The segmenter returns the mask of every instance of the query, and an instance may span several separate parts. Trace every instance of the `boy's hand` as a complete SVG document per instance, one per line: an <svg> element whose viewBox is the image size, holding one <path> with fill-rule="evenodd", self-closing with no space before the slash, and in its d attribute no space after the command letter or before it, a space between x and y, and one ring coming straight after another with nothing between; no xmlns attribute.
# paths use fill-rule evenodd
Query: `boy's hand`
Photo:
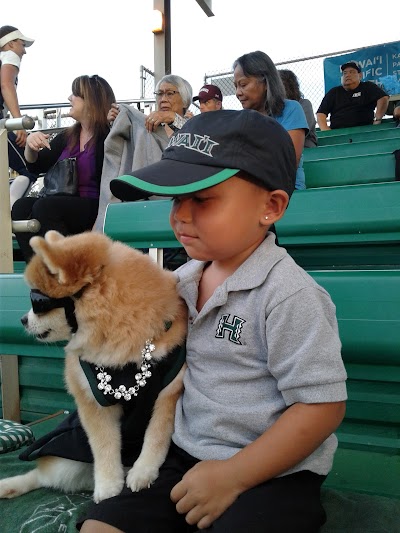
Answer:
<svg viewBox="0 0 400 533"><path fill-rule="evenodd" d="M173 488L170 495L172 500L176 505L177 512L181 514L186 514L186 522L191 525L197 524L198 529L203 529L209 527L236 499L245 490L240 488L235 478L234 473L228 461L217 460L199 462L183 476L182 480Z"/></svg>

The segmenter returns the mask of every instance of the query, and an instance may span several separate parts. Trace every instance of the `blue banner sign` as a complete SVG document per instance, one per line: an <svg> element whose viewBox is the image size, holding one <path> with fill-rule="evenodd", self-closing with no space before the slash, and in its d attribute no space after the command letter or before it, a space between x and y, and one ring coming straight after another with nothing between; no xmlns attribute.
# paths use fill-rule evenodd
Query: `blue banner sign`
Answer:
<svg viewBox="0 0 400 533"><path fill-rule="evenodd" d="M340 66L345 63L351 60L357 61L360 65L363 77L361 81L370 81L375 83L385 90L390 95L395 95L400 94L400 41L397 42L369 47L347 54L333 57L329 57L324 60L324 72L325 92L336 86L341 85L341 73Z"/></svg>

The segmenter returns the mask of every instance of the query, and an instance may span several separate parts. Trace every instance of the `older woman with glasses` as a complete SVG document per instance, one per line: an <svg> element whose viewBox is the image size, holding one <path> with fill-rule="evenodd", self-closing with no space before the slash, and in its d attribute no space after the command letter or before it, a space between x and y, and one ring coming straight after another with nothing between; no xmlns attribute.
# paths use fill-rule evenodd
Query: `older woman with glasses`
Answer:
<svg viewBox="0 0 400 533"><path fill-rule="evenodd" d="M155 132L159 126L163 126L168 137L181 128L186 121L193 115L187 111L192 101L192 86L183 78L176 75L169 74L162 77L156 85L155 92L157 110L149 114L145 119L145 127L148 132ZM113 102L108 114L108 119L112 124L120 113L121 106Z"/></svg>
<svg viewBox="0 0 400 533"><path fill-rule="evenodd" d="M192 87L185 79L176 75L165 75L156 85L155 92L157 109L146 116L134 106L113 103L108 113L108 120L112 125L110 133L105 142L105 151L100 196L99 214L94 229L98 231L102 231L103 214L105 213L108 203L117 201L112 195L110 189L110 181L117 177L160 161L164 150L169 142L169 138L175 131L180 129L190 116L185 116L192 101Z"/></svg>
<svg viewBox="0 0 400 533"><path fill-rule="evenodd" d="M186 121L185 115L192 101L192 88L188 82L179 76L173 75L166 75L157 83L155 91L157 110L149 114L145 123L146 129L150 132L155 131L158 126L163 125L169 138L175 131L180 129Z"/></svg>
<svg viewBox="0 0 400 533"><path fill-rule="evenodd" d="M30 134L27 139L25 155L29 170L40 173L45 173L58 161L70 158L76 158L79 191L77 196L66 196L58 195L35 198L27 197L18 199L12 207L12 220L38 219L41 225L39 235L43 235L52 228L65 235L77 234L92 228L98 215L101 176L104 154L104 142L109 132L107 114L115 97L112 89L106 80L97 75L92 76L84 75L75 79L72 84L72 93L68 98L71 105L69 116L75 120L75 124L67 128L50 140L49 135L39 131ZM33 253L29 243L31 233L17 233L16 237L25 260L29 261Z"/></svg>

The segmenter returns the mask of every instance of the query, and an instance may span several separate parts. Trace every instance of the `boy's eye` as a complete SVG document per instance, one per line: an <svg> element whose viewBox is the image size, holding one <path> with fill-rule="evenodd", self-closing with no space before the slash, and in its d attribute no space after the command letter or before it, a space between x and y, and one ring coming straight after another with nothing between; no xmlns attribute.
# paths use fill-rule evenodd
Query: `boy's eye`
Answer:
<svg viewBox="0 0 400 533"><path fill-rule="evenodd" d="M205 202L208 198L207 197L195 196L193 197L193 201L197 203L201 203Z"/></svg>

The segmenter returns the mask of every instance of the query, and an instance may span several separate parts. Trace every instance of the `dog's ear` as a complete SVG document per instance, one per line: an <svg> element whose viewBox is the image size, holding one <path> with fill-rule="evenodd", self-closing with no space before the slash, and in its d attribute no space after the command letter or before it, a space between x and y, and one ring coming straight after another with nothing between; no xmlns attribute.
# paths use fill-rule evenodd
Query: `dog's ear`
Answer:
<svg viewBox="0 0 400 533"><path fill-rule="evenodd" d="M55 230L50 230L46 232L45 236L45 240L51 244L59 241L65 239L65 236Z"/></svg>
<svg viewBox="0 0 400 533"><path fill-rule="evenodd" d="M59 251L57 254L53 249L53 244L65 238L65 237L58 232L53 230L51 230L46 233L45 238L38 236L32 237L29 242L36 255L40 257L50 272L57 277L60 283L63 283L65 277L62 266L59 262Z"/></svg>

